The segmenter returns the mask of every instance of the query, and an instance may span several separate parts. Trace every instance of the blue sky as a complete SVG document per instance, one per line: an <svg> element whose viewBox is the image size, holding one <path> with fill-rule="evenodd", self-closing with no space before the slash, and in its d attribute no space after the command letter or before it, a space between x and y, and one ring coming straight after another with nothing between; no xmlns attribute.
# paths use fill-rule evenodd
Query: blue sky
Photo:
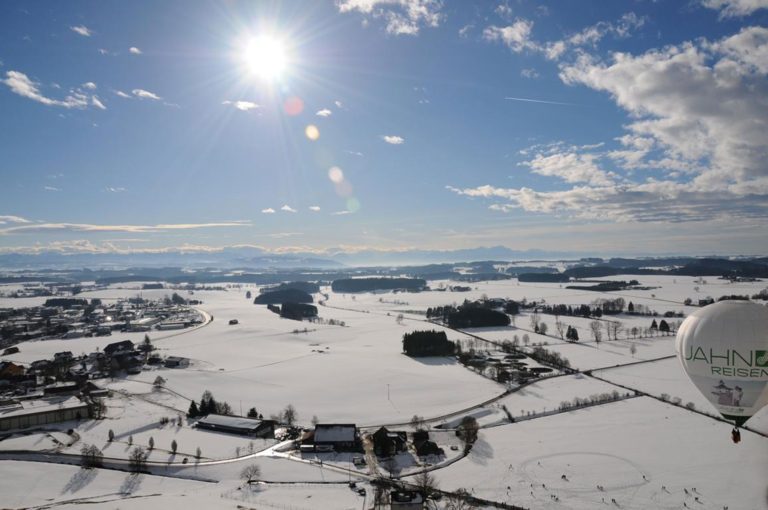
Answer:
<svg viewBox="0 0 768 510"><path fill-rule="evenodd" d="M0 11L0 252L152 251L179 248L207 250L247 244L278 252L432 249L453 249L495 245L597 253L685 253L764 254L768 246L768 80L768 0L481 2L422 0L340 0L303 2L1 2ZM245 56L250 45L269 37L286 55L282 74L269 78Z"/></svg>

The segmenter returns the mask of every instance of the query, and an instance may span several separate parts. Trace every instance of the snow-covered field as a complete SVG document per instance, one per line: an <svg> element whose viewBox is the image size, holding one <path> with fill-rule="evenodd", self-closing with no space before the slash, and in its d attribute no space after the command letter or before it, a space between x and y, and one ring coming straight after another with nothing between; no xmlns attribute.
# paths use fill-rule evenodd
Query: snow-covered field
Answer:
<svg viewBox="0 0 768 510"><path fill-rule="evenodd" d="M720 510L724 507L752 509L766 508L766 476L768 472L768 439L749 434L740 445L731 444L729 425L701 418L684 410L644 397L483 430L468 458L434 473L443 489L468 488L480 497L540 509L574 509L617 508L643 510L652 508L679 509L686 501L689 508Z"/></svg>
<svg viewBox="0 0 768 510"><path fill-rule="evenodd" d="M615 276L606 280L637 279L651 290L602 293L566 289L557 284L519 283L515 280L472 283L470 292L333 294L319 310L321 318L344 321L345 327L286 321L244 297L248 287L219 291L196 291L194 297L204 302L199 308L215 319L195 330L149 333L160 354L190 357L193 365L186 369L154 368L132 377L100 381L116 393L108 400L107 420L49 426L52 435L42 433L0 441L0 451L18 449L77 452L83 443L97 444L108 457L126 458L131 435L134 445L148 446L150 436L155 442L153 473L202 480L219 480L217 484L144 475L131 492L136 499L121 499L128 474L104 470L88 473L69 466L0 461L0 506L15 508L94 497L104 498L98 506L128 508L149 504L193 508L360 508L363 498L341 483L349 480L349 459L340 457L324 466L263 451L274 443L190 428L159 424L162 417L174 418L209 389L218 401L227 401L236 414L254 407L266 417L280 412L288 403L296 407L300 424L307 426L314 415L322 422L353 423L363 426L409 422L414 413L427 419L452 415L432 422L455 426L464 414L475 415L483 429L469 457L433 471L444 491L467 487L480 497L535 508L602 508L603 503L625 509L689 507L707 509L765 509L768 472L768 439L745 431L741 445L731 444L728 425L645 396L511 423L504 408L517 418L554 410L563 402L612 392L627 393L611 382L656 395L669 394L708 412L714 411L690 383L675 358L636 364L674 354L674 336L593 342L587 318L559 317L579 330L579 344L560 341L553 316L538 316L550 326L547 336L532 333L528 313L520 314L512 327L475 329L467 332L495 342L528 336L529 344L542 344L568 358L574 368L589 370L609 383L581 374L542 379L481 408L477 405L502 394L506 388L446 358L412 359L401 354L401 337L406 331L441 328L424 322L427 308L488 296L577 305L619 296L663 314L668 311L689 313L695 309L682 301L731 294L754 294L765 287L764 282L731 284L719 279L658 276ZM78 355L126 338L140 342L144 333L95 338L25 342L18 353L1 359L28 363L67 349ZM265 480L276 482L336 482L328 485L261 485L257 491L238 491L240 470L251 462L260 465ZM137 288L114 288L82 295L107 299L136 296ZM626 329L649 327L652 317L620 315L609 318L623 322ZM37 305L46 298L0 299L0 307ZM62 446L59 432L73 427L81 439L68 447ZM768 433L768 409L748 423L751 428ZM43 469L53 482L37 488L32 472ZM158 375L167 380L165 390L154 391L151 384ZM470 336L446 329L451 340L470 340ZM162 297L172 291L142 291L144 297ZM418 466L412 460L404 459L405 473ZM203 454L198 466L193 458L197 446ZM107 444L108 430L115 432L116 442ZM178 454L169 453L172 440L178 442ZM406 318L400 325L395 316L401 312ZM478 341L479 350L491 345ZM12 489L15 499L4 498Z"/></svg>

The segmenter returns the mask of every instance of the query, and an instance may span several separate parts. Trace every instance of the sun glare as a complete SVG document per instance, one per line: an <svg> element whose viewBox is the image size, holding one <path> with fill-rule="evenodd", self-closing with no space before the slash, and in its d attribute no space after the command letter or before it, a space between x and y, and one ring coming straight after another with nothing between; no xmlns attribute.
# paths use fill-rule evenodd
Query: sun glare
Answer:
<svg viewBox="0 0 768 510"><path fill-rule="evenodd" d="M282 76L286 69L288 64L288 56L284 44L280 40L270 36L260 36L250 41L245 50L243 56L244 60L251 72L265 80L271 81L278 80Z"/></svg>

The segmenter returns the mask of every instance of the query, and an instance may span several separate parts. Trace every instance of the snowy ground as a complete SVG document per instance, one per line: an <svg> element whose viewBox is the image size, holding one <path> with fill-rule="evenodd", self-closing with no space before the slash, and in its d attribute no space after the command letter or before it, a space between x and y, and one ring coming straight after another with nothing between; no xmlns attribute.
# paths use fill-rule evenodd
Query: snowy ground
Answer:
<svg viewBox="0 0 768 510"><path fill-rule="evenodd" d="M768 440L751 434L739 445L731 444L729 425L701 418L690 412L644 397L483 430L478 441L467 459L435 472L442 489L468 488L481 498L513 503L531 508L572 509L619 508L626 509L681 508L684 501L690 507L702 509L743 508L756 509L765 508ZM695 486L698 492L686 497L683 489L691 491ZM551 495L557 495L560 501L553 501ZM693 503L697 494L701 503ZM613 497L618 505L610 504Z"/></svg>
<svg viewBox="0 0 768 510"><path fill-rule="evenodd" d="M123 472L100 469L85 470L75 466L51 465L30 462L0 461L0 491L3 508L25 508L43 504L63 508L79 508L85 504L92 508L109 508L132 509L161 508L169 510L196 508L219 509L254 508L345 510L360 508L364 497L349 489L345 483L272 485L256 484L249 489L237 480L218 483L208 483L161 476L135 475ZM40 469L45 469L45 476L40 476Z"/></svg>
<svg viewBox="0 0 768 510"><path fill-rule="evenodd" d="M125 458L128 438L145 447L154 438L153 473L220 482L216 484L143 475L138 483L125 473L102 470L91 474L66 466L0 461L0 506L16 508L88 497L104 498L101 507L144 508L151 501L152 506L196 508L361 508L363 498L343 484L349 480L349 459L339 458L327 465L253 454L249 438L196 430L189 426L159 425L162 417L174 418L207 389L239 413L253 407L266 416L277 413L290 403L299 411L299 424L308 425L313 415L326 422L350 422L368 426L409 422L414 413L427 419L457 413L443 422L450 427L468 413L476 417L483 428L470 456L435 472L442 489L470 488L480 497L529 507L586 509L615 507L626 509L694 507L703 510L729 508L766 509L768 439L745 431L741 445L731 444L728 425L645 396L510 424L502 405L516 418L557 408L561 402L624 389L581 374L543 379L482 408L476 405L500 395L506 389L447 358L413 359L400 354L403 332L438 327L424 322L426 308L489 296L575 305L618 296L661 313L669 311L689 313L696 308L683 305L683 300L734 294L754 294L765 287L764 282L732 284L709 277L704 284L693 278L660 276L615 276L606 280L637 279L652 290L600 293L565 289L558 284L518 284L517 280L472 283L470 292L335 294L318 310L323 318L345 321L346 327L301 323L283 319L245 298L246 288L194 293L204 303L199 308L215 317L212 323L192 331L149 334L161 354L185 356L194 360L190 369L152 369L128 378L100 382L121 393L108 400L107 420L49 427L54 431L0 441L0 451L21 448L40 451L60 448L58 431L74 428L81 438L64 452L77 453L84 442L98 445L108 457ZM580 343L570 344L558 339L553 316L539 315L549 326L548 336L532 333L526 312L515 319L516 327L475 329L471 333L496 342L528 336L530 344L546 343L581 370L595 369L595 376L655 395L667 393L704 410L714 411L688 380L675 359L621 366L675 354L673 336L593 342L587 318L561 317L562 321L579 329ZM26 363L68 349L77 355L125 338L141 340L144 334L21 343L21 353L1 358ZM291 485L261 485L257 491L238 491L240 470L251 462L261 467L264 479ZM107 300L137 295L135 286L83 294ZM0 307L37 305L46 298L0 299ZM652 317L619 315L626 327L648 327ZM768 432L768 409L748 423L757 430ZM153 391L151 384L159 374L167 380L165 391ZM470 337L448 329L449 339L467 341ZM144 297L161 297L173 291L142 291ZM123 484L140 498L122 500ZM44 486L34 474L42 469L51 483ZM400 462L405 472L418 466L405 457ZM269 447L271 443L254 440L253 452ZM176 457L169 452L172 439L179 443ZM194 453L199 445L203 459L195 466ZM108 430L114 430L117 441L107 445ZM401 325L394 318L399 312L406 316ZM229 319L239 319L240 325L228 326ZM186 456L190 465L175 464ZM308 485L303 482L324 482L328 485Z"/></svg>

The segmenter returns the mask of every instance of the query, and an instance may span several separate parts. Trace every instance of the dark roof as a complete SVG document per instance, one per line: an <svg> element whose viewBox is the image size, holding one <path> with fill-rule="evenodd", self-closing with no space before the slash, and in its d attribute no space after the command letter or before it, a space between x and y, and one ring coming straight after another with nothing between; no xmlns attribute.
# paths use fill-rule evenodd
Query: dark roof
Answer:
<svg viewBox="0 0 768 510"><path fill-rule="evenodd" d="M237 429L247 431L257 431L265 422L260 420L242 417L221 415L214 414L210 414L199 420L197 424L205 428L214 428Z"/></svg>
<svg viewBox="0 0 768 510"><path fill-rule="evenodd" d="M133 350L134 346L133 342L129 340L122 341L111 343L104 347L103 351L108 354L111 354L112 352L124 350Z"/></svg>
<svg viewBox="0 0 768 510"><path fill-rule="evenodd" d="M321 443L352 442L356 441L357 429L355 424L318 424L315 426L314 441L316 443Z"/></svg>

